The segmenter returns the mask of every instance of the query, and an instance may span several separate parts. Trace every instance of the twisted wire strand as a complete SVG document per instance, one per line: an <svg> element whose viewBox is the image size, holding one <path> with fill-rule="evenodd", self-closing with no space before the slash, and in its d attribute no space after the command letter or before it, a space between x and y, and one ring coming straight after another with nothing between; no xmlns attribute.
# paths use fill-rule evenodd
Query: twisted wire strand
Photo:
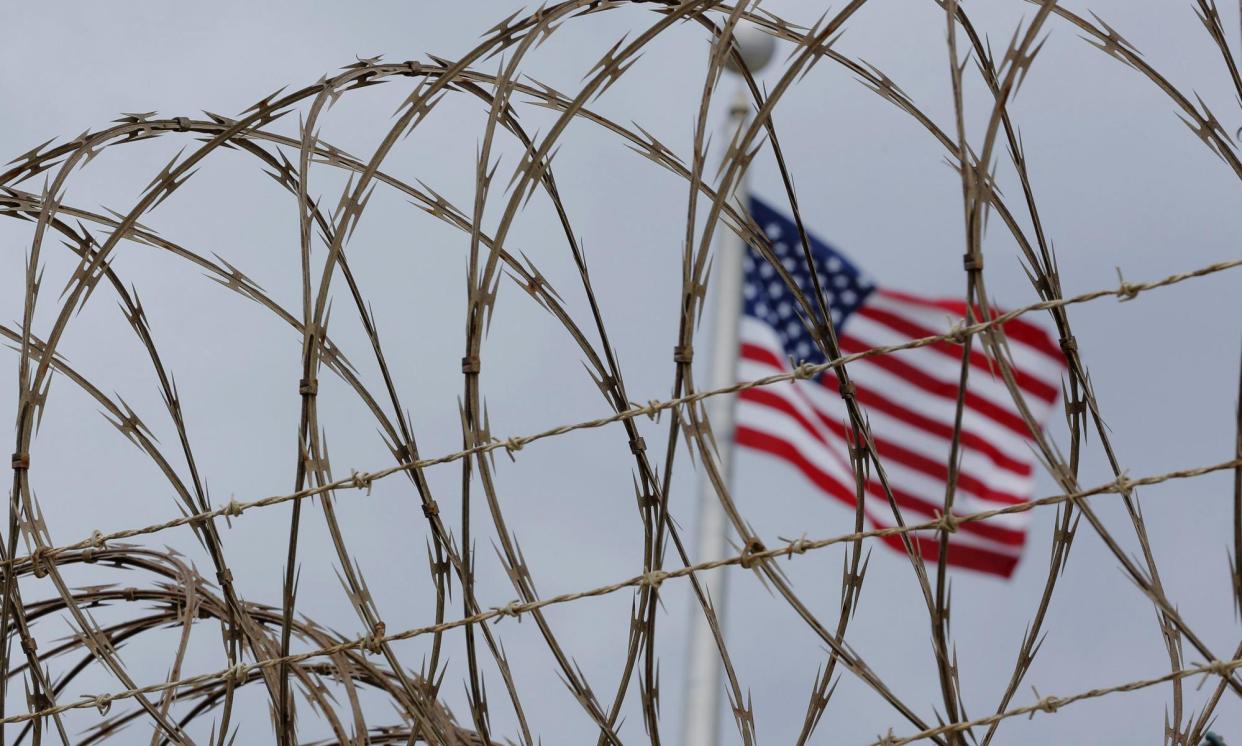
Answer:
<svg viewBox="0 0 1242 746"><path fill-rule="evenodd" d="M383 644L409 639L503 618L520 618L525 612L584 599L608 595L627 588L662 585L666 581L689 576L699 572L735 565L750 568L755 562L783 557L791 559L811 551L847 542L924 531L944 530L946 517L934 521L846 534L817 540L797 539L771 549L749 549L730 557L665 571L655 571L587 590L557 595L526 603L515 601L451 621L385 634L370 633L332 645L283 657L275 657L252 663L240 663L216 672L94 696L48 708L0 718L0 724L19 723L76 709L97 708L102 710L118 700L203 684L222 679L243 680L250 672L355 650L373 651ZM1157 678L1140 680L1063 698L1045 698L1042 704L1031 705L973 721L955 723L924 731L900 740L879 740L875 746L893 746L960 730L1115 692L1129 691L1203 673L1227 676L1242 665L1242 659L1231 659L1173 672ZM995 517L1104 494L1127 494L1137 487L1154 485L1173 480L1187 479L1242 466L1242 457L1223 462L1134 479L1125 476L1083 491L1053 495L997 509L951 517L955 524L983 521Z"/></svg>
<svg viewBox="0 0 1242 746"><path fill-rule="evenodd" d="M1110 694L1134 691L1203 674L1227 677L1234 671L1242 667L1242 657L1228 660L1214 660L1197 666L1176 670L1157 677L1132 681L1112 686L1093 689L1063 697L1039 695L1036 689L1035 694L1039 699L1034 703L973 720L951 723L903 737L886 736L872 742L868 746L901 746L940 735L959 733L974 727L988 725L1023 715L1033 716L1039 712L1053 714L1061 708L1081 701L1102 697Z"/></svg>
<svg viewBox="0 0 1242 746"><path fill-rule="evenodd" d="M224 517L236 518L253 509L271 506L342 489L358 489L370 492L375 482L397 473L453 462L503 449L511 455L528 444L581 430L592 429L642 416L653 418L662 412L714 397L796 380L806 380L861 359L929 346L941 342L961 343L964 339L1033 312L1083 303L1106 297L1118 297L1124 302L1150 290L1225 271L1242 265L1241 259L1220 262L1145 283L1124 282L1117 288L1096 290L1068 298L1034 303L971 325L954 325L947 333L845 355L820 364L803 363L790 371L665 400L653 400L604 417L562 425L529 435L500 438L436 457L417 460L369 472L351 471L350 476L315 487L247 502L230 501L219 508L186 515L160 523L106 533L94 531L91 536L70 544L41 549L36 556L18 556L0 563L0 567L5 568L31 561L49 561L66 552L103 548L107 543ZM1014 511L1006 509L990 513L996 515Z"/></svg>

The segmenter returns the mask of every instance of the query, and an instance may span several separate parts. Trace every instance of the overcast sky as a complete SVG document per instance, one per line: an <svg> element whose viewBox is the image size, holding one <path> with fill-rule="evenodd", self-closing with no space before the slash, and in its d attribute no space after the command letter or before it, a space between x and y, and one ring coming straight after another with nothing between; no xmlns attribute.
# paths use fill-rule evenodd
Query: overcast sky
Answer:
<svg viewBox="0 0 1242 746"><path fill-rule="evenodd" d="M0 143L11 158L42 141L104 127L122 112L237 114L282 85L305 86L360 57L457 59L493 24L521 7L518 2L107 4L72 1L6 7L0 59ZM1237 178L1178 120L1170 100L1142 76L1090 47L1071 26L1051 18L1047 42L1011 109L1022 134L1040 210L1057 252L1066 295L1139 281L1242 256ZM841 248L882 285L935 296L962 293L961 184L939 144L917 123L826 60L782 100L774 115L809 229ZM175 374L196 453L215 502L290 492L296 453L300 337L270 313L151 248L123 243L113 266L141 297L165 362ZM1236 270L1153 292L1126 304L1104 299L1069 311L1121 464L1135 477L1218 462L1232 457L1242 314ZM561 193L585 248L606 322L633 399L666 398L672 385L686 186L587 121L571 125L554 164ZM369 299L424 456L457 451L468 239L381 187L348 247L353 268ZM642 539L622 429L613 427L542 442L496 462L502 502L542 595L581 590L639 573ZM56 543L178 515L159 472L98 414L98 404L59 379L33 449L32 480ZM1083 527L1050 610L1047 639L1015 704L1034 700L1028 685L1057 696L1166 673L1168 664L1152 605L1125 577L1100 539ZM141 221L169 239L236 264L289 309L299 305L297 204L243 153L218 151L186 186ZM495 435L523 434L608 413L565 330L506 279L485 348L482 382ZM1224 659L1240 639L1226 572L1232 520L1228 473L1139 491L1165 587L1190 626ZM752 693L761 742L792 742L825 649L784 603L739 569L732 572L727 629L741 684ZM965 704L973 717L995 708L1045 579L1054 514L1036 513L1025 556L1012 580L953 572L954 626ZM367 496L342 494L337 511L390 632L433 621L424 520L409 481L392 477ZM931 722L940 701L923 605L906 558L877 548L848 641L895 692ZM836 49L880 67L941 125L952 127L943 13L933 1L873 0L850 21ZM672 27L593 107L621 123L637 122L681 155L689 153L708 45L697 25ZM1184 92L1198 92L1231 134L1242 122L1227 74L1188 1L1159 3L1095 0L1064 5L1100 14ZM125 398L166 444L175 443L150 366L105 287L72 323L59 351L102 390ZM478 100L456 95L392 153L384 167L409 182L420 180L466 210L473 202L474 158L487 116ZM788 466L763 455L740 453L734 493L761 537L831 536L851 529L852 511L822 497ZM1004 743L1150 743L1160 740L1170 687L1099 699L1002 726ZM564 686L532 623L498 624L534 731L548 744L586 742L593 727ZM631 595L624 593L551 608L547 618L600 697L610 701L624 656ZM621 34L646 28L659 17L638 6L569 21L528 59L525 73L570 93ZM176 135L108 150L69 182L67 204L128 211L150 179L191 136ZM225 547L245 598L279 604L288 506L252 512L224 532ZM335 475L391 463L369 413L352 393L325 375L320 405ZM362 632L332 569L337 563L317 507L305 522L299 609L351 637ZM549 201L537 196L519 218L506 248L527 253L581 320L589 312ZM374 150L411 83L406 79L344 97L325 117L322 138L361 156ZM846 673L815 742L852 744L911 727L873 693ZM685 583L664 586L659 641L664 742L677 742L688 604ZM781 565L820 618L834 622L843 552L834 547ZM1002 306L1038 301L1021 269L1014 241L995 219L986 238L988 287ZM6 219L0 234L0 318L18 321L31 224ZM355 311L339 297L331 331L369 384L380 383ZM998 50L1033 6L1018 1L964 4ZM514 598L481 520L476 523L481 604L500 607ZM41 334L75 260L49 238ZM154 643L121 651L139 683L166 676L166 648ZM464 645L453 638L444 698L466 722ZM697 473L681 458L671 497L674 516L689 530ZM460 464L427 472L446 515L459 515ZM771 0L761 7L809 27L827 9L825 3ZM1138 548L1118 500L1105 495L1093 503L1129 552ZM765 150L750 170L755 193L779 198L780 176ZM16 356L0 370L0 421L16 421ZM517 734L498 676L487 669L495 731ZM989 103L970 66L968 134L979 139ZM1080 480L1090 486L1112 478L1095 437L1085 450ZM267 713L256 688L239 742L268 739ZM1226 694L1215 730L1242 742L1242 703ZM319 166L310 191L335 206L345 179ZM152 536L208 566L186 528ZM645 742L635 685L621 733L626 742ZM186 674L217 670L223 662L206 643L188 660ZM552 122L549 112L522 102L517 111L532 132ZM713 116L719 143L733 79L725 78ZM1012 205L1021 201L1012 169L1001 166L999 181ZM500 143L502 184L518 160L508 140ZM398 649L416 667L429 646L420 638ZM101 674L73 692L123 689ZM1237 50L1237 8L1221 8ZM327 729L305 717L300 735L324 737ZM785 61L785 48L761 78L775 82ZM664 443L663 429L643 422L648 443ZM1064 422L1052 423L1053 438L1068 452ZM371 725L392 722L392 711L375 707ZM1054 481L1040 474L1037 494L1055 493ZM51 586L30 585L28 599L53 594ZM1212 687L1186 696L1198 708Z"/></svg>

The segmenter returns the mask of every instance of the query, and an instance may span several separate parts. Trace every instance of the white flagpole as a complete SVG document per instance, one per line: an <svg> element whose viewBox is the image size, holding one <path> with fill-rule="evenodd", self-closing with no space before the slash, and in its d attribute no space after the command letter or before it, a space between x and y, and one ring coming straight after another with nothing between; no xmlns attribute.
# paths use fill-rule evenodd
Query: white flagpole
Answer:
<svg viewBox="0 0 1242 746"><path fill-rule="evenodd" d="M739 321L742 307L743 260L746 248L745 241L722 223L718 228L716 252L713 263L716 273L712 360L708 388L722 388L736 383ZM720 659L714 637L704 615L693 607L688 650L686 704L683 713L683 746L719 746L720 698L722 688ZM698 563L725 557L730 531L723 508L709 479L700 479L696 519ZM717 447L719 471L726 487L731 490L734 434L734 396L720 396L709 399L706 405ZM733 39L752 74L769 60L774 48L774 39L752 26L738 26ZM727 572L719 569L699 576L700 583L711 599L723 633L727 586ZM751 103L748 88L740 83L729 110L729 143L737 137L748 121ZM749 212L747 178L744 171L737 181L729 200L740 213Z"/></svg>

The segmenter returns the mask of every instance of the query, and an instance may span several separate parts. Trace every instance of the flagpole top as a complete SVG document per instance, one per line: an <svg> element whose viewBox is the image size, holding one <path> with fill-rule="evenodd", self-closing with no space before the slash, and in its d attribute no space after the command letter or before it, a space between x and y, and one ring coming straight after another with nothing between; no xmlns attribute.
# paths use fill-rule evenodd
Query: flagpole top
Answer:
<svg viewBox="0 0 1242 746"><path fill-rule="evenodd" d="M770 35L753 24L737 24L733 30L733 44L737 49L747 69L754 75L767 65L773 56L775 49L775 39ZM735 73L741 73L734 58L730 55L726 60L726 64L729 70Z"/></svg>

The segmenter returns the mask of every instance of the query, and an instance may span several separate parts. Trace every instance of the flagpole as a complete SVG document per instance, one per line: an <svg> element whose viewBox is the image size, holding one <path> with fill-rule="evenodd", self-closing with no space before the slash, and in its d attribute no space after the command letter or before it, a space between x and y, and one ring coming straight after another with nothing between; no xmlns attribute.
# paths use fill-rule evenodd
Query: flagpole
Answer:
<svg viewBox="0 0 1242 746"><path fill-rule="evenodd" d="M746 242L723 223L717 229L717 245L713 262L716 273L712 355L708 386L713 389L730 386L737 381L738 327L742 306L743 258L746 250ZM689 641L682 743L686 746L719 746L721 666L715 639L704 614L692 613ZM700 480L696 515L698 563L723 558L727 553L730 531L724 511L711 481L704 476ZM706 405L717 447L717 468L726 488L731 491L734 435L734 397L723 396L710 398ZM774 39L754 26L739 26L734 32L734 41L752 74L764 66L774 51ZM728 112L728 142L733 143L749 121L750 95L744 81L740 81ZM699 575L700 583L711 601L723 634L728 574L722 570ZM736 181L728 201L742 214L748 213L748 178L744 170Z"/></svg>

